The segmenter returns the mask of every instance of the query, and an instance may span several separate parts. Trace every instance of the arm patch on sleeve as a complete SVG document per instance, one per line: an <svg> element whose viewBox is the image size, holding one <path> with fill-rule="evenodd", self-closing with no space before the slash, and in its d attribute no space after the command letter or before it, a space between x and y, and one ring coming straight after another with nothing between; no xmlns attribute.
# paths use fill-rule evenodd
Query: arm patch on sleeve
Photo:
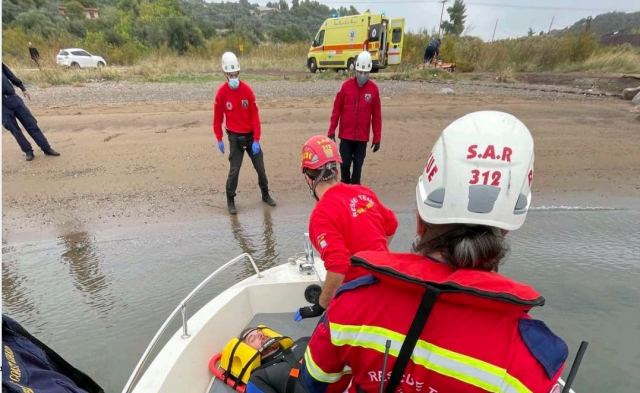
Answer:
<svg viewBox="0 0 640 393"><path fill-rule="evenodd" d="M522 339L531 353L543 367L548 377L553 378L564 363L568 356L568 348L566 343L552 332L543 321L532 319L519 319L519 331Z"/></svg>
<svg viewBox="0 0 640 393"><path fill-rule="evenodd" d="M369 275L362 276L348 282L340 286L336 291L334 297L336 298L342 293L346 291L352 290L359 287L371 285L376 284L379 280L371 274L367 274Z"/></svg>

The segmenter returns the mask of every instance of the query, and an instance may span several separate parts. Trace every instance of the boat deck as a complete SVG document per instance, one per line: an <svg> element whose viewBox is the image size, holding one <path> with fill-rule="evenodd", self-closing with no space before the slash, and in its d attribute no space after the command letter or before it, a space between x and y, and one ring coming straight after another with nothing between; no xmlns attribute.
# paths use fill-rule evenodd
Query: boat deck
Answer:
<svg viewBox="0 0 640 393"><path fill-rule="evenodd" d="M256 314L246 327L253 327L261 324L265 325L283 335L288 336L295 340L306 336L310 336L318 322L319 318L304 319L298 323L293 320L294 312L288 313L266 313ZM235 391L223 382L219 380L215 380L209 389L209 393L234 393Z"/></svg>

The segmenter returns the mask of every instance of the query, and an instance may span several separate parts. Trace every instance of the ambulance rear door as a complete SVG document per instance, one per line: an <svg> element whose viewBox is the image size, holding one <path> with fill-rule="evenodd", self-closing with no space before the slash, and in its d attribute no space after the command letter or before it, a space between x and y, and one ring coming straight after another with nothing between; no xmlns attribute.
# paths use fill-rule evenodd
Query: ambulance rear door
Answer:
<svg viewBox="0 0 640 393"><path fill-rule="evenodd" d="M400 64L401 60L403 43L404 39L404 32L405 18L396 18L390 20L388 31L389 31L388 38L389 43L388 48L388 65L395 65Z"/></svg>

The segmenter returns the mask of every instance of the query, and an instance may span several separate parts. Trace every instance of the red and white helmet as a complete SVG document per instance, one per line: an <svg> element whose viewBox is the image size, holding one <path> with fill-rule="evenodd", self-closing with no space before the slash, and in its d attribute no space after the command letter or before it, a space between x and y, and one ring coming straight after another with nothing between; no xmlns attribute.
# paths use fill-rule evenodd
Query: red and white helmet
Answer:
<svg viewBox="0 0 640 393"><path fill-rule="evenodd" d="M303 146L301 154L301 165L303 173L305 168L313 170L320 169L331 163L334 163L334 167L337 163L342 163L341 157L338 149L336 143L326 136L322 135L315 135L308 139Z"/></svg>
<svg viewBox="0 0 640 393"><path fill-rule="evenodd" d="M496 111L480 111L468 114L456 120L445 128L432 150L416 188L416 196L419 215L426 222L434 224L446 224L455 223L485 225L510 230L519 229L524 222L532 198L530 189L533 176L534 148L532 137L527 127L513 115Z"/></svg>

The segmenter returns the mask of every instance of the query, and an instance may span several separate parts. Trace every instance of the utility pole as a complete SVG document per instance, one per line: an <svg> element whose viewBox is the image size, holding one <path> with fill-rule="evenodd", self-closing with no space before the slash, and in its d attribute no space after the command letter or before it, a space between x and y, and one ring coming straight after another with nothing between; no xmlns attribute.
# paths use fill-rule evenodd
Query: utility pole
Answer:
<svg viewBox="0 0 640 393"><path fill-rule="evenodd" d="M447 1L448 0L441 0L442 6L440 20L438 31L438 38L440 38L441 27L442 21L443 16L444 6Z"/></svg>
<svg viewBox="0 0 640 393"><path fill-rule="evenodd" d="M494 26L491 42L495 41L494 40L496 30L498 22L499 19L497 17L496 22Z"/></svg>
<svg viewBox="0 0 640 393"><path fill-rule="evenodd" d="M549 34L554 20L555 16L553 16L550 23L548 31L548 35Z"/></svg>

